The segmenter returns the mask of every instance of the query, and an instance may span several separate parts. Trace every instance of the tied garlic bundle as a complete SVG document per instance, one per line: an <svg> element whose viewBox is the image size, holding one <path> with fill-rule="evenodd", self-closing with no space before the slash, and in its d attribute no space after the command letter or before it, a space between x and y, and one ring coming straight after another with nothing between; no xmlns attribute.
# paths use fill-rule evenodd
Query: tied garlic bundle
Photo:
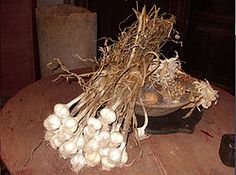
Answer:
<svg viewBox="0 0 236 175"><path fill-rule="evenodd" d="M70 159L72 170L78 173L83 167L93 167L101 164L103 170L110 170L116 167L123 167L128 162L127 143L129 133L133 131L137 145L140 146L140 140L146 138L145 132L148 122L148 117L142 99L138 97L139 92L144 86L147 80L151 84L159 84L169 95L173 102L178 102L181 96L189 90L175 88L178 84L176 80L182 78L190 82L191 86L189 98L191 107L197 107L201 105L206 108L210 107L211 103L217 99L217 92L212 89L208 82L199 81L186 74L182 71L178 56L168 59L162 59L163 55L161 50L165 43L169 41L174 41L173 37L178 38L173 28L175 20L173 16L158 15L158 10L155 5L147 15L145 7L140 12L134 11L138 21L122 31L117 41L108 46L108 38L105 42L104 47L99 49L102 53L101 58L99 62L97 71L91 73L78 75L69 71L57 58L56 60L65 73L60 75L59 77L73 78L77 79L84 92L67 104L56 104L54 107L54 112L45 119L44 126L46 129L45 140L49 142L52 148L59 151L60 156L65 159ZM144 125L138 129L135 108L137 98L141 102L145 119ZM87 82L83 79L88 76L92 76Z"/></svg>
<svg viewBox="0 0 236 175"><path fill-rule="evenodd" d="M68 78L77 78L78 81L84 92L67 104L55 104L54 111L44 122L44 126L46 129L45 140L49 142L52 148L58 150L61 157L65 159L70 159L72 168L77 174L84 166L91 167L101 164L103 170L109 170L115 167L122 167L128 162L127 145L128 133L133 130L136 141L139 147L139 140L145 138L145 129L147 125L147 115L145 115L145 124L141 127L137 129L137 122L134 110L139 91L144 85L147 78L153 72L148 70L150 65L155 62L155 70L159 65L159 54L162 47L171 37L174 32L172 30L175 20L173 16L164 17L163 15L159 16L155 5L147 15L145 6L141 12L135 11L137 21L130 27L125 29L120 35L117 41L111 45L107 45L108 40L105 41L105 46L99 50L103 53L102 54L97 71L89 74L92 75L89 81L85 82L83 78L87 76L88 74L78 75L67 70L65 66L57 59L58 62L66 74L59 75Z"/></svg>

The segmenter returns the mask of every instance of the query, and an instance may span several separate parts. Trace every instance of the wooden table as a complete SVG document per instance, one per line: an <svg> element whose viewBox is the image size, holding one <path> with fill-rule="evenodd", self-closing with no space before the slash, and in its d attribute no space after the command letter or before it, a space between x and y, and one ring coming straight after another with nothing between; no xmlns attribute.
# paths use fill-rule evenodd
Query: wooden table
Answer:
<svg viewBox="0 0 236 175"><path fill-rule="evenodd" d="M117 175L232 175L234 172L234 168L227 167L221 161L218 153L220 145L220 141L223 134L234 133L234 96L216 87L219 91L220 98L218 104L205 111L201 120L197 125L193 134L152 135L149 139L142 141L142 147L144 151L143 157L139 158L139 151L130 136L128 150L130 163L133 159L137 160L130 167L116 168L110 172L100 171L101 167L87 168L83 169L81 174L94 174L98 175L102 174ZM55 104L59 102L66 103L77 95L82 92L77 83L69 83L62 81L54 83L51 80L56 77L49 77L36 82L22 90L7 103L2 110L0 126L1 126L1 157L3 161L12 174L31 175L72 175L74 174L70 169L69 161L64 160L59 158L58 153L45 143L41 144L35 151L30 160L22 170L22 167L34 149L41 141L44 136L43 120L51 113ZM203 131L208 132L211 136L205 134Z"/></svg>

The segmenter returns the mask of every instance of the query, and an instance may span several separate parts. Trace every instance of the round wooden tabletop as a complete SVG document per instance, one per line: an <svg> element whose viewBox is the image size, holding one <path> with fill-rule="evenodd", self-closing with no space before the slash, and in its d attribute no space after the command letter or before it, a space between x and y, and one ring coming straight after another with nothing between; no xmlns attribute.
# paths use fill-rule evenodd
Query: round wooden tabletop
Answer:
<svg viewBox="0 0 236 175"><path fill-rule="evenodd" d="M148 139L142 141L143 157L139 158L139 150L130 136L128 147L129 162L135 160L132 165L121 168L116 168L108 172L102 171L100 166L89 168L84 168L81 172L84 174L134 175L204 175L212 174L217 175L232 175L235 169L225 166L221 161L219 155L219 148L222 135L230 133L234 133L234 96L220 89L216 88L219 92L220 98L218 104L205 111L201 120L197 125L193 134L185 134L153 135ZM1 130L1 158L11 173L11 174L38 175L74 175L70 168L69 161L60 158L58 152L54 150L44 142L40 145L45 133L43 126L43 121L49 114L53 112L53 106L57 103L66 103L81 93L82 91L77 83L71 83L64 81L51 82L56 76L52 76L38 81L23 89L12 98L8 102L1 111L1 120L0 124Z"/></svg>

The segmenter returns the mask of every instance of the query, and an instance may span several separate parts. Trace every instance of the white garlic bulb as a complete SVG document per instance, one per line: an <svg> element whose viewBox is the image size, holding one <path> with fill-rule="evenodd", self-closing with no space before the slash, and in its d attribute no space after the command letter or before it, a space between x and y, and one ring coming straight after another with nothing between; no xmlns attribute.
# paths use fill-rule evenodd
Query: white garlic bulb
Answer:
<svg viewBox="0 0 236 175"><path fill-rule="evenodd" d="M115 164L110 162L109 163L108 157L103 157L101 161L102 166L102 170L110 171L111 169L115 167Z"/></svg>
<svg viewBox="0 0 236 175"><path fill-rule="evenodd" d="M49 115L47 119L44 120L44 126L48 131L55 130L59 128L60 128L61 124L61 122L60 118L56 115L52 114L53 115Z"/></svg>
<svg viewBox="0 0 236 175"><path fill-rule="evenodd" d="M96 129L95 128L90 126L91 125L88 125L84 127L83 132L85 139L89 140L90 139L95 135L96 131Z"/></svg>
<svg viewBox="0 0 236 175"><path fill-rule="evenodd" d="M65 130L59 129L57 133L57 135L58 139L62 142L64 142L70 139L72 139L70 138L74 135L73 134L63 131Z"/></svg>
<svg viewBox="0 0 236 175"><path fill-rule="evenodd" d="M88 119L87 123L88 125L92 125L96 130L100 130L102 126L102 122L98 119L92 117Z"/></svg>
<svg viewBox="0 0 236 175"><path fill-rule="evenodd" d="M63 146L65 151L69 153L75 153L77 151L75 143L72 141L68 141L64 143Z"/></svg>
<svg viewBox="0 0 236 175"><path fill-rule="evenodd" d="M102 148L99 150L99 154L103 157L105 157L109 155L110 149L111 148L106 147L108 148Z"/></svg>
<svg viewBox="0 0 236 175"><path fill-rule="evenodd" d="M61 103L57 104L54 106L54 110L55 114L62 118L63 118L67 117L70 113L69 108L66 104L59 104Z"/></svg>
<svg viewBox="0 0 236 175"><path fill-rule="evenodd" d="M92 167L95 166L100 163L101 159L101 157L99 153L100 152L87 153L86 151L85 156L85 157L87 161L88 166Z"/></svg>
<svg viewBox="0 0 236 175"><path fill-rule="evenodd" d="M99 147L97 139L95 137L91 139L87 144L84 149L86 152L91 153L95 152L99 150Z"/></svg>
<svg viewBox="0 0 236 175"><path fill-rule="evenodd" d="M62 143L57 136L57 135L53 137L52 137L50 141L50 145L53 149L57 149Z"/></svg>
<svg viewBox="0 0 236 175"><path fill-rule="evenodd" d="M113 131L112 133L111 131L110 137L111 141L110 145L115 147L120 145L124 140L124 136L119 132L117 131Z"/></svg>
<svg viewBox="0 0 236 175"><path fill-rule="evenodd" d="M103 120L109 124L113 123L116 119L116 115L114 111L115 110L113 110L109 108L105 107L106 108L101 109L100 114Z"/></svg>
<svg viewBox="0 0 236 175"><path fill-rule="evenodd" d="M85 166L87 162L85 158L82 154L78 153L72 157L70 161L72 166L74 167L75 166L80 166L81 168Z"/></svg>
<svg viewBox="0 0 236 175"><path fill-rule="evenodd" d="M82 135L78 137L76 141L76 144L78 148L79 149L83 148L85 144L85 141Z"/></svg>
<svg viewBox="0 0 236 175"><path fill-rule="evenodd" d="M52 138L53 137L56 135L56 131L46 131L44 138L46 141L50 141Z"/></svg>
<svg viewBox="0 0 236 175"><path fill-rule="evenodd" d="M72 117L68 117L63 120L63 125L62 126L63 130L64 130L70 133L74 133L77 129L78 125L77 127L77 122L78 122L76 118Z"/></svg>
<svg viewBox="0 0 236 175"><path fill-rule="evenodd" d="M98 141L99 146L100 148L104 148L109 144L110 140L110 133L106 131L101 131L98 135L97 139Z"/></svg>
<svg viewBox="0 0 236 175"><path fill-rule="evenodd" d="M120 162L122 157L122 153L125 147L126 143L124 142L123 141L119 148L112 148L109 153L108 158L109 160L115 164Z"/></svg>
<svg viewBox="0 0 236 175"><path fill-rule="evenodd" d="M61 154L63 158L67 158L71 155L77 152L78 148L77 150L77 145L76 145L74 140L70 140L65 142L60 146L59 151L60 151L60 155Z"/></svg>
<svg viewBox="0 0 236 175"><path fill-rule="evenodd" d="M121 161L121 156L122 158L121 151L120 152L119 148L112 148L109 153L108 158L108 159L114 163L117 163Z"/></svg>
<svg viewBox="0 0 236 175"><path fill-rule="evenodd" d="M121 166L121 167L125 164L127 163L128 159L128 154L125 148L122 153L121 162L120 160L119 166Z"/></svg>

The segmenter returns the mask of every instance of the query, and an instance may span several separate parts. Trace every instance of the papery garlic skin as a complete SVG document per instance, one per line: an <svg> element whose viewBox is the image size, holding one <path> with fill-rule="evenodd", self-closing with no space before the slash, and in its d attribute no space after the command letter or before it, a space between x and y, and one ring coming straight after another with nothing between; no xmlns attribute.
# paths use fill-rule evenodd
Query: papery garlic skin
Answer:
<svg viewBox="0 0 236 175"><path fill-rule="evenodd" d="M62 142L64 142L68 140L70 140L73 135L72 134L65 131L66 130L59 129L57 133L57 135L58 139Z"/></svg>
<svg viewBox="0 0 236 175"><path fill-rule="evenodd" d="M69 108L67 105L63 104L59 104L61 103L57 104L54 106L54 110L55 114L62 118L66 118L70 113Z"/></svg>
<svg viewBox="0 0 236 175"><path fill-rule="evenodd" d="M50 141L50 145L53 149L57 149L62 143L58 137L57 136L53 136L55 137L52 137Z"/></svg>
<svg viewBox="0 0 236 175"><path fill-rule="evenodd" d="M76 154L71 158L70 162L72 166L72 170L76 173L80 173L79 172L87 163L87 161L80 151L78 151L80 152Z"/></svg>
<svg viewBox="0 0 236 175"><path fill-rule="evenodd" d="M78 137L76 141L76 146L77 144L78 149L82 149L85 144L85 140L82 135Z"/></svg>
<svg viewBox="0 0 236 175"><path fill-rule="evenodd" d="M82 154L78 154L74 155L71 159L70 162L72 165L73 166L78 166L78 165L82 167L84 167L85 166L87 162L85 158Z"/></svg>
<svg viewBox="0 0 236 175"><path fill-rule="evenodd" d="M105 148L107 145L108 147L108 145L110 141L110 133L106 131L101 131L98 135L98 136L97 138L98 142L100 148Z"/></svg>
<svg viewBox="0 0 236 175"><path fill-rule="evenodd" d="M145 139L148 138L148 137L145 132L145 129L147 128L141 127L139 128L137 128L138 139L140 140L140 141Z"/></svg>
<svg viewBox="0 0 236 175"><path fill-rule="evenodd" d="M68 141L63 144L64 148L65 151L69 153L75 153L77 151L75 143L71 141Z"/></svg>
<svg viewBox="0 0 236 175"><path fill-rule="evenodd" d="M113 123L116 119L117 118L115 112L111 109L106 107L102 109L101 108L100 114L103 120L109 124Z"/></svg>
<svg viewBox="0 0 236 175"><path fill-rule="evenodd" d="M102 170L110 171L111 169L115 167L115 164L110 162L109 163L108 157L103 157L101 161L102 166Z"/></svg>
<svg viewBox="0 0 236 175"><path fill-rule="evenodd" d="M92 138L87 144L84 149L86 152L91 153L95 152L99 150L99 147L98 142L96 138Z"/></svg>
<svg viewBox="0 0 236 175"><path fill-rule="evenodd" d="M101 157L99 153L100 152L95 152L91 153L85 153L85 157L87 161L87 164L91 167L93 167L100 163L101 159Z"/></svg>
<svg viewBox="0 0 236 175"><path fill-rule="evenodd" d="M111 148L102 148L99 150L99 154L103 157L107 157L109 155L110 149Z"/></svg>
<svg viewBox="0 0 236 175"><path fill-rule="evenodd" d="M121 167L125 164L127 163L128 159L128 154L125 148L122 153L121 162L120 160L119 166L121 166Z"/></svg>
<svg viewBox="0 0 236 175"><path fill-rule="evenodd" d="M121 154L122 152L118 149L120 148L114 148L112 149L111 149L109 153L108 158L111 162L116 163L120 162L121 160L122 155Z"/></svg>
<svg viewBox="0 0 236 175"><path fill-rule="evenodd" d="M68 117L63 120L63 125L62 126L63 130L64 130L70 133L74 133L77 129L78 125L77 127L77 119L72 117Z"/></svg>
<svg viewBox="0 0 236 175"><path fill-rule="evenodd" d="M197 90L198 88L198 93L200 94L198 98L201 100L197 101L197 106L203 105L201 106L207 109L211 106L213 101L217 102L217 100L219 97L217 93L219 92L215 90L211 87L211 86L209 82L207 80L205 81L195 81L194 84L196 88Z"/></svg>
<svg viewBox="0 0 236 175"><path fill-rule="evenodd" d="M84 138L85 136L87 140L88 139L92 138L95 134L96 133L96 129L94 127L90 127L89 125L87 126L85 126L83 130Z"/></svg>
<svg viewBox="0 0 236 175"><path fill-rule="evenodd" d="M96 130L100 130L102 126L102 122L98 119L92 117L88 119L87 123L88 125L92 125Z"/></svg>
<svg viewBox="0 0 236 175"><path fill-rule="evenodd" d="M116 148L112 148L109 153L108 157L108 161L109 159L112 163L116 164L120 162L122 157L122 153L125 147L126 143L125 142L121 142L123 143L119 146L121 147Z"/></svg>
<svg viewBox="0 0 236 175"><path fill-rule="evenodd" d="M78 149L74 141L73 140L69 140L71 141L68 141L62 144L59 148L60 156L64 158L64 159L68 159L72 155L76 153Z"/></svg>
<svg viewBox="0 0 236 175"><path fill-rule="evenodd" d="M46 131L44 138L46 141L50 141L56 134L56 131Z"/></svg>
<svg viewBox="0 0 236 175"><path fill-rule="evenodd" d="M61 124L61 120L60 119L57 115L56 115L53 114L49 115L47 119L45 119L43 124L45 128L49 131L58 130L56 129L60 128Z"/></svg>
<svg viewBox="0 0 236 175"><path fill-rule="evenodd" d="M110 141L111 143L110 144L115 146L119 146L124 140L124 136L119 132L117 131L113 131L112 133L111 131L110 138L111 140Z"/></svg>

